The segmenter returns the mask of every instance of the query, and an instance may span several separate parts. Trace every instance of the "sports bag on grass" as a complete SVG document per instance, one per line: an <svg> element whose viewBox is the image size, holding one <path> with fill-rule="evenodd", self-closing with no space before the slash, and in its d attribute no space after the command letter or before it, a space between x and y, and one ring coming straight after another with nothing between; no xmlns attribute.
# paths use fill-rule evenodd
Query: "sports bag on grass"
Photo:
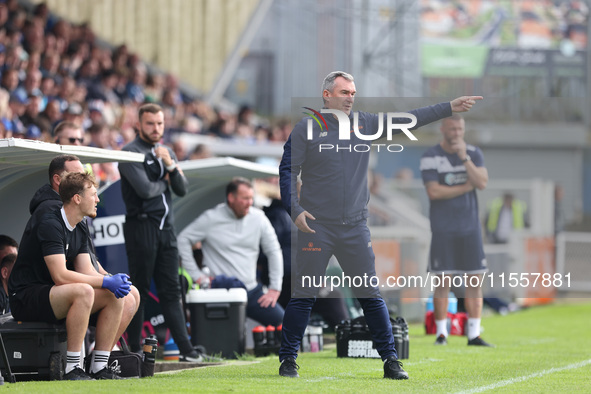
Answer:
<svg viewBox="0 0 591 394"><path fill-rule="evenodd" d="M143 362L142 358L139 354L131 352L127 344L122 337L120 341L121 350L112 351L108 361L108 366L112 367L122 377L142 377L142 364ZM92 353L85 357L85 366L87 371L90 370L90 364L92 360ZM153 370L151 376L153 375Z"/></svg>

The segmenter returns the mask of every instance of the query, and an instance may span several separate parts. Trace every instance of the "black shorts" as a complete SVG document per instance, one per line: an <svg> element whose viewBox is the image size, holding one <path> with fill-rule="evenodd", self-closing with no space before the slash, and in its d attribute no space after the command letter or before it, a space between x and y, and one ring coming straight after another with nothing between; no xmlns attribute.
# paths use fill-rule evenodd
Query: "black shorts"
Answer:
<svg viewBox="0 0 591 394"><path fill-rule="evenodd" d="M100 311L98 311L90 315L89 322L89 326L94 327L96 328L99 314Z"/></svg>
<svg viewBox="0 0 591 394"><path fill-rule="evenodd" d="M475 274L484 273L488 271L485 258L480 231L475 231L464 233L433 233L432 238L428 271L435 274L464 274L462 273Z"/></svg>
<svg viewBox="0 0 591 394"><path fill-rule="evenodd" d="M54 313L50 303L49 293L53 285L33 285L20 290L15 294L10 297L10 304L12 315L16 321L32 321L36 322L41 321L53 324L65 321L65 319L57 319Z"/></svg>

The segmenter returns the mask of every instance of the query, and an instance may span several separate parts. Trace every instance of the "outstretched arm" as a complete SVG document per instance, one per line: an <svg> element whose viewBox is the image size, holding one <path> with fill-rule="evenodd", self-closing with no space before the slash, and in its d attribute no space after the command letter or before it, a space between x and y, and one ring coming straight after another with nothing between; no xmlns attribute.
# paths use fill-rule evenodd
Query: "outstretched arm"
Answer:
<svg viewBox="0 0 591 394"><path fill-rule="evenodd" d="M455 99L450 102L452 112L466 112L470 110L477 100L482 100L484 96L462 96Z"/></svg>

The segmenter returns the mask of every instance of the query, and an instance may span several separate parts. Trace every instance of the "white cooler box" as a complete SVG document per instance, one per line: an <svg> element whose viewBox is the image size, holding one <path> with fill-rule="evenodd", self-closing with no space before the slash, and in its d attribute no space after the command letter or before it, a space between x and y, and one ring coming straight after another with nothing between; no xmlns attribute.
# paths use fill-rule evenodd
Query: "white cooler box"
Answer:
<svg viewBox="0 0 591 394"><path fill-rule="evenodd" d="M220 289L190 290L187 296L186 301L191 313L191 341L193 345L200 345L205 347L207 353L211 355L221 354L223 358L236 358L236 354L243 354L245 350L245 327L247 296L246 290L242 288L234 288L230 289Z"/></svg>

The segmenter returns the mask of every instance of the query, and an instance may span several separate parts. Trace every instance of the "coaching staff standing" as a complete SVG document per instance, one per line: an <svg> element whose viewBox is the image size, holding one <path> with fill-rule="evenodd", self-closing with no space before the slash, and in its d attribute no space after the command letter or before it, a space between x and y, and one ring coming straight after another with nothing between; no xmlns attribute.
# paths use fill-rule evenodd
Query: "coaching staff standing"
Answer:
<svg viewBox="0 0 591 394"><path fill-rule="evenodd" d="M351 277L375 276L375 258L367 225L369 192L367 178L369 159L369 152L356 152L345 149L327 152L319 150L319 144L339 145L338 134L339 127L336 117L329 114L324 116L328 125L328 130L322 130L314 124L311 140L307 136L307 118L300 121L294 128L285 146L279 170L282 202L298 228L296 267L297 271L292 296L284 315L282 340L279 356L281 363L279 375L289 377L298 377L298 366L295 361L318 289L304 287L300 282L303 275L319 278L325 275L326 266L331 256L335 254L345 274ZM392 379L409 379L397 358L388 311L377 286L353 289L360 302L376 348L384 363L384 377ZM356 91L353 77L345 72L337 71L329 74L323 82L322 93L325 108L339 110L349 116L352 125L352 108ZM468 111L480 96L464 96L447 103L443 103L410 111L417 119L416 128L449 116L454 112ZM360 112L358 128L363 134L374 135L378 128L378 115ZM301 174L302 186L299 197L296 188L297 178ZM342 143L366 142L351 134L351 140Z"/></svg>
<svg viewBox="0 0 591 394"><path fill-rule="evenodd" d="M161 107L155 104L144 104L139 109L138 136L121 150L142 153L146 156L143 163L119 163L122 195L127 210L124 231L125 242L131 279L140 292L141 300L138 311L128 327L129 343L132 351L139 351L145 304L148 298L151 279L154 278L164 319L181 354L180 361L200 362L200 356L193 348L189 341L181 301L181 291L178 272L179 262L177 244L173 223L171 189L177 196L184 196L187 191L188 181L177 166L176 157L171 149L159 144L164 132L164 115Z"/></svg>

